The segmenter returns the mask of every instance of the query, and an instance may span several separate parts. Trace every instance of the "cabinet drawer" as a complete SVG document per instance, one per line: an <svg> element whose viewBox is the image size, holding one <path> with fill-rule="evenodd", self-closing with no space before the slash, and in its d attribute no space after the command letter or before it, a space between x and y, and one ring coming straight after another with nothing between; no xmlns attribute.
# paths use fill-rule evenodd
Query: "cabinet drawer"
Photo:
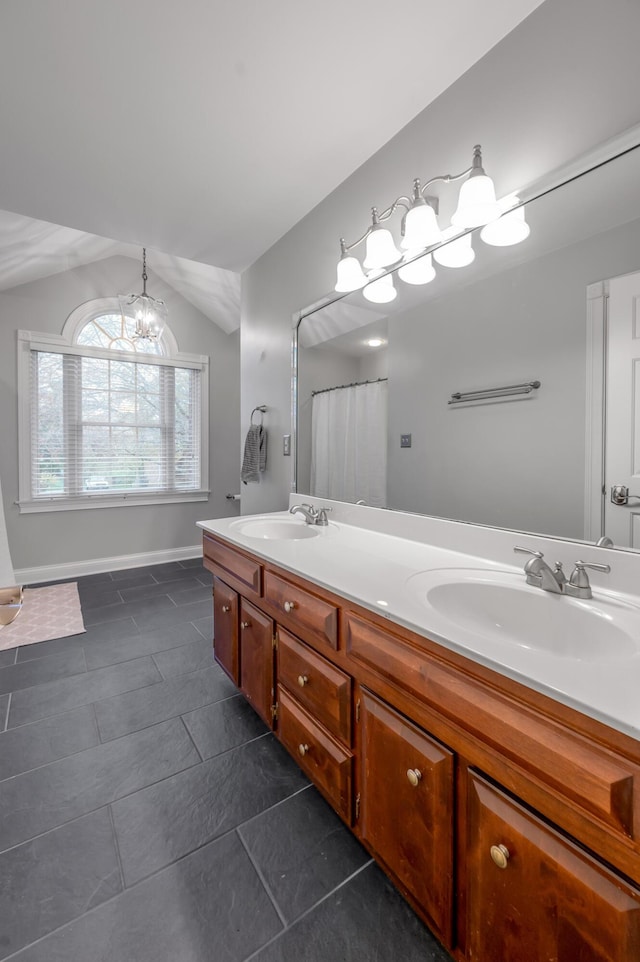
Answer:
<svg viewBox="0 0 640 962"><path fill-rule="evenodd" d="M338 608L305 590L268 571L264 575L265 595L268 601L278 609L277 620L312 644L337 650L338 642Z"/></svg>
<svg viewBox="0 0 640 962"><path fill-rule="evenodd" d="M262 588L262 565L255 561L216 541L205 534L203 538L203 555L205 567L217 574L219 569L231 576L243 586L260 595Z"/></svg>
<svg viewBox="0 0 640 962"><path fill-rule="evenodd" d="M467 887L467 959L471 962L485 962L489 959L508 959L517 962L547 959L556 962L628 962L640 958L640 892L554 829L475 773L469 772L466 867Z"/></svg>
<svg viewBox="0 0 640 962"><path fill-rule="evenodd" d="M278 676L280 681L310 713L316 718L336 737L349 744L351 735L351 678L283 629L278 628Z"/></svg>
<svg viewBox="0 0 640 962"><path fill-rule="evenodd" d="M352 754L339 744L295 702L283 687L278 685L278 730L279 738L327 799L349 824L351 823Z"/></svg>
<svg viewBox="0 0 640 962"><path fill-rule="evenodd" d="M571 801L628 837L640 838L640 803L635 800L634 787L640 780L640 768L624 757L596 744L552 718L542 714L435 658L414 644L388 632L348 611L345 616L345 636L348 655L371 668L427 703L456 724L462 721L466 730Z"/></svg>

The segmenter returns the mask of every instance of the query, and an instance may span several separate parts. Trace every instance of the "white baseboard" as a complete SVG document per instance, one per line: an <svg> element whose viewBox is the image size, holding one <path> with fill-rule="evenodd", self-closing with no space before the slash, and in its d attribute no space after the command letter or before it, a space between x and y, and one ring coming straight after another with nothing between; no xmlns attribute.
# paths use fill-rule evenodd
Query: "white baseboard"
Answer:
<svg viewBox="0 0 640 962"><path fill-rule="evenodd" d="M79 577L92 574L165 563L198 557L202 556L202 545L197 545L105 558L20 569L15 570L15 583L23 585Z"/></svg>

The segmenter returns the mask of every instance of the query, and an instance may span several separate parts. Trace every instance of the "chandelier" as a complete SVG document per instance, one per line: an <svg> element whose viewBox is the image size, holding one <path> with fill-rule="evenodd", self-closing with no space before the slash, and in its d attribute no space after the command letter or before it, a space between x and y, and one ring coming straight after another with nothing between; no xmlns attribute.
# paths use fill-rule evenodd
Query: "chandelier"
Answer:
<svg viewBox="0 0 640 962"><path fill-rule="evenodd" d="M147 281L146 262L146 248L143 248L143 263L142 274L143 288L140 294L118 294L122 313L126 316L133 316L135 321L135 328L134 339L157 341L161 339L167 319L167 308L165 302L148 294L146 288Z"/></svg>
<svg viewBox="0 0 640 962"><path fill-rule="evenodd" d="M384 272L398 265L398 275L403 282L415 285L429 283L437 276L432 260L445 267L458 268L471 263L476 258L468 231L482 226L481 238L485 243L495 246L507 246L518 243L528 236L529 230L519 198L514 194L497 201L493 182L484 170L480 144L473 148L472 165L457 175L438 175L423 184L420 179L414 179L412 197L401 195L382 212L373 206L371 223L362 236L349 245L341 237L335 291L345 293L364 288L363 293L368 300L383 303L393 300L397 295L391 275ZM451 218L451 225L443 230L438 223L439 200L426 193L435 182L447 184L464 178L456 208ZM382 225L400 209L404 210L400 226L401 241L398 249L391 230ZM351 252L365 241L365 255L362 265Z"/></svg>

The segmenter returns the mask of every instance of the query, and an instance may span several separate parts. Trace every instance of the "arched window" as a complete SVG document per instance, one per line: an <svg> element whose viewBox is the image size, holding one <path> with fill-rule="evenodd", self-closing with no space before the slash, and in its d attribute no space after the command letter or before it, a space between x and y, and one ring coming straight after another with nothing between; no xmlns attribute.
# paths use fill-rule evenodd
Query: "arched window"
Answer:
<svg viewBox="0 0 640 962"><path fill-rule="evenodd" d="M208 358L180 355L172 332L166 327L160 341L135 336L135 320L121 313L117 298L105 298L81 304L68 318L61 338L18 332L24 359L22 366L29 383L28 448L21 459L20 508L27 511L187 500L207 500L207 464Z"/></svg>

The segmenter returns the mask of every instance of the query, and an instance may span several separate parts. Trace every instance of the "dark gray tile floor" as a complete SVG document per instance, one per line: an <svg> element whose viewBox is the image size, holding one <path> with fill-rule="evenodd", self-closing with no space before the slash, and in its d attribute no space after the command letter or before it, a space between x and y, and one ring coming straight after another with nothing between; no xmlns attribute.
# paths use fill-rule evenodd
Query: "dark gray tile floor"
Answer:
<svg viewBox="0 0 640 962"><path fill-rule="evenodd" d="M194 560L94 575L77 580L87 630L84 634L0 653L0 959L21 962L292 962L346 962L351 960L449 962L449 958L212 660L211 576Z"/></svg>

